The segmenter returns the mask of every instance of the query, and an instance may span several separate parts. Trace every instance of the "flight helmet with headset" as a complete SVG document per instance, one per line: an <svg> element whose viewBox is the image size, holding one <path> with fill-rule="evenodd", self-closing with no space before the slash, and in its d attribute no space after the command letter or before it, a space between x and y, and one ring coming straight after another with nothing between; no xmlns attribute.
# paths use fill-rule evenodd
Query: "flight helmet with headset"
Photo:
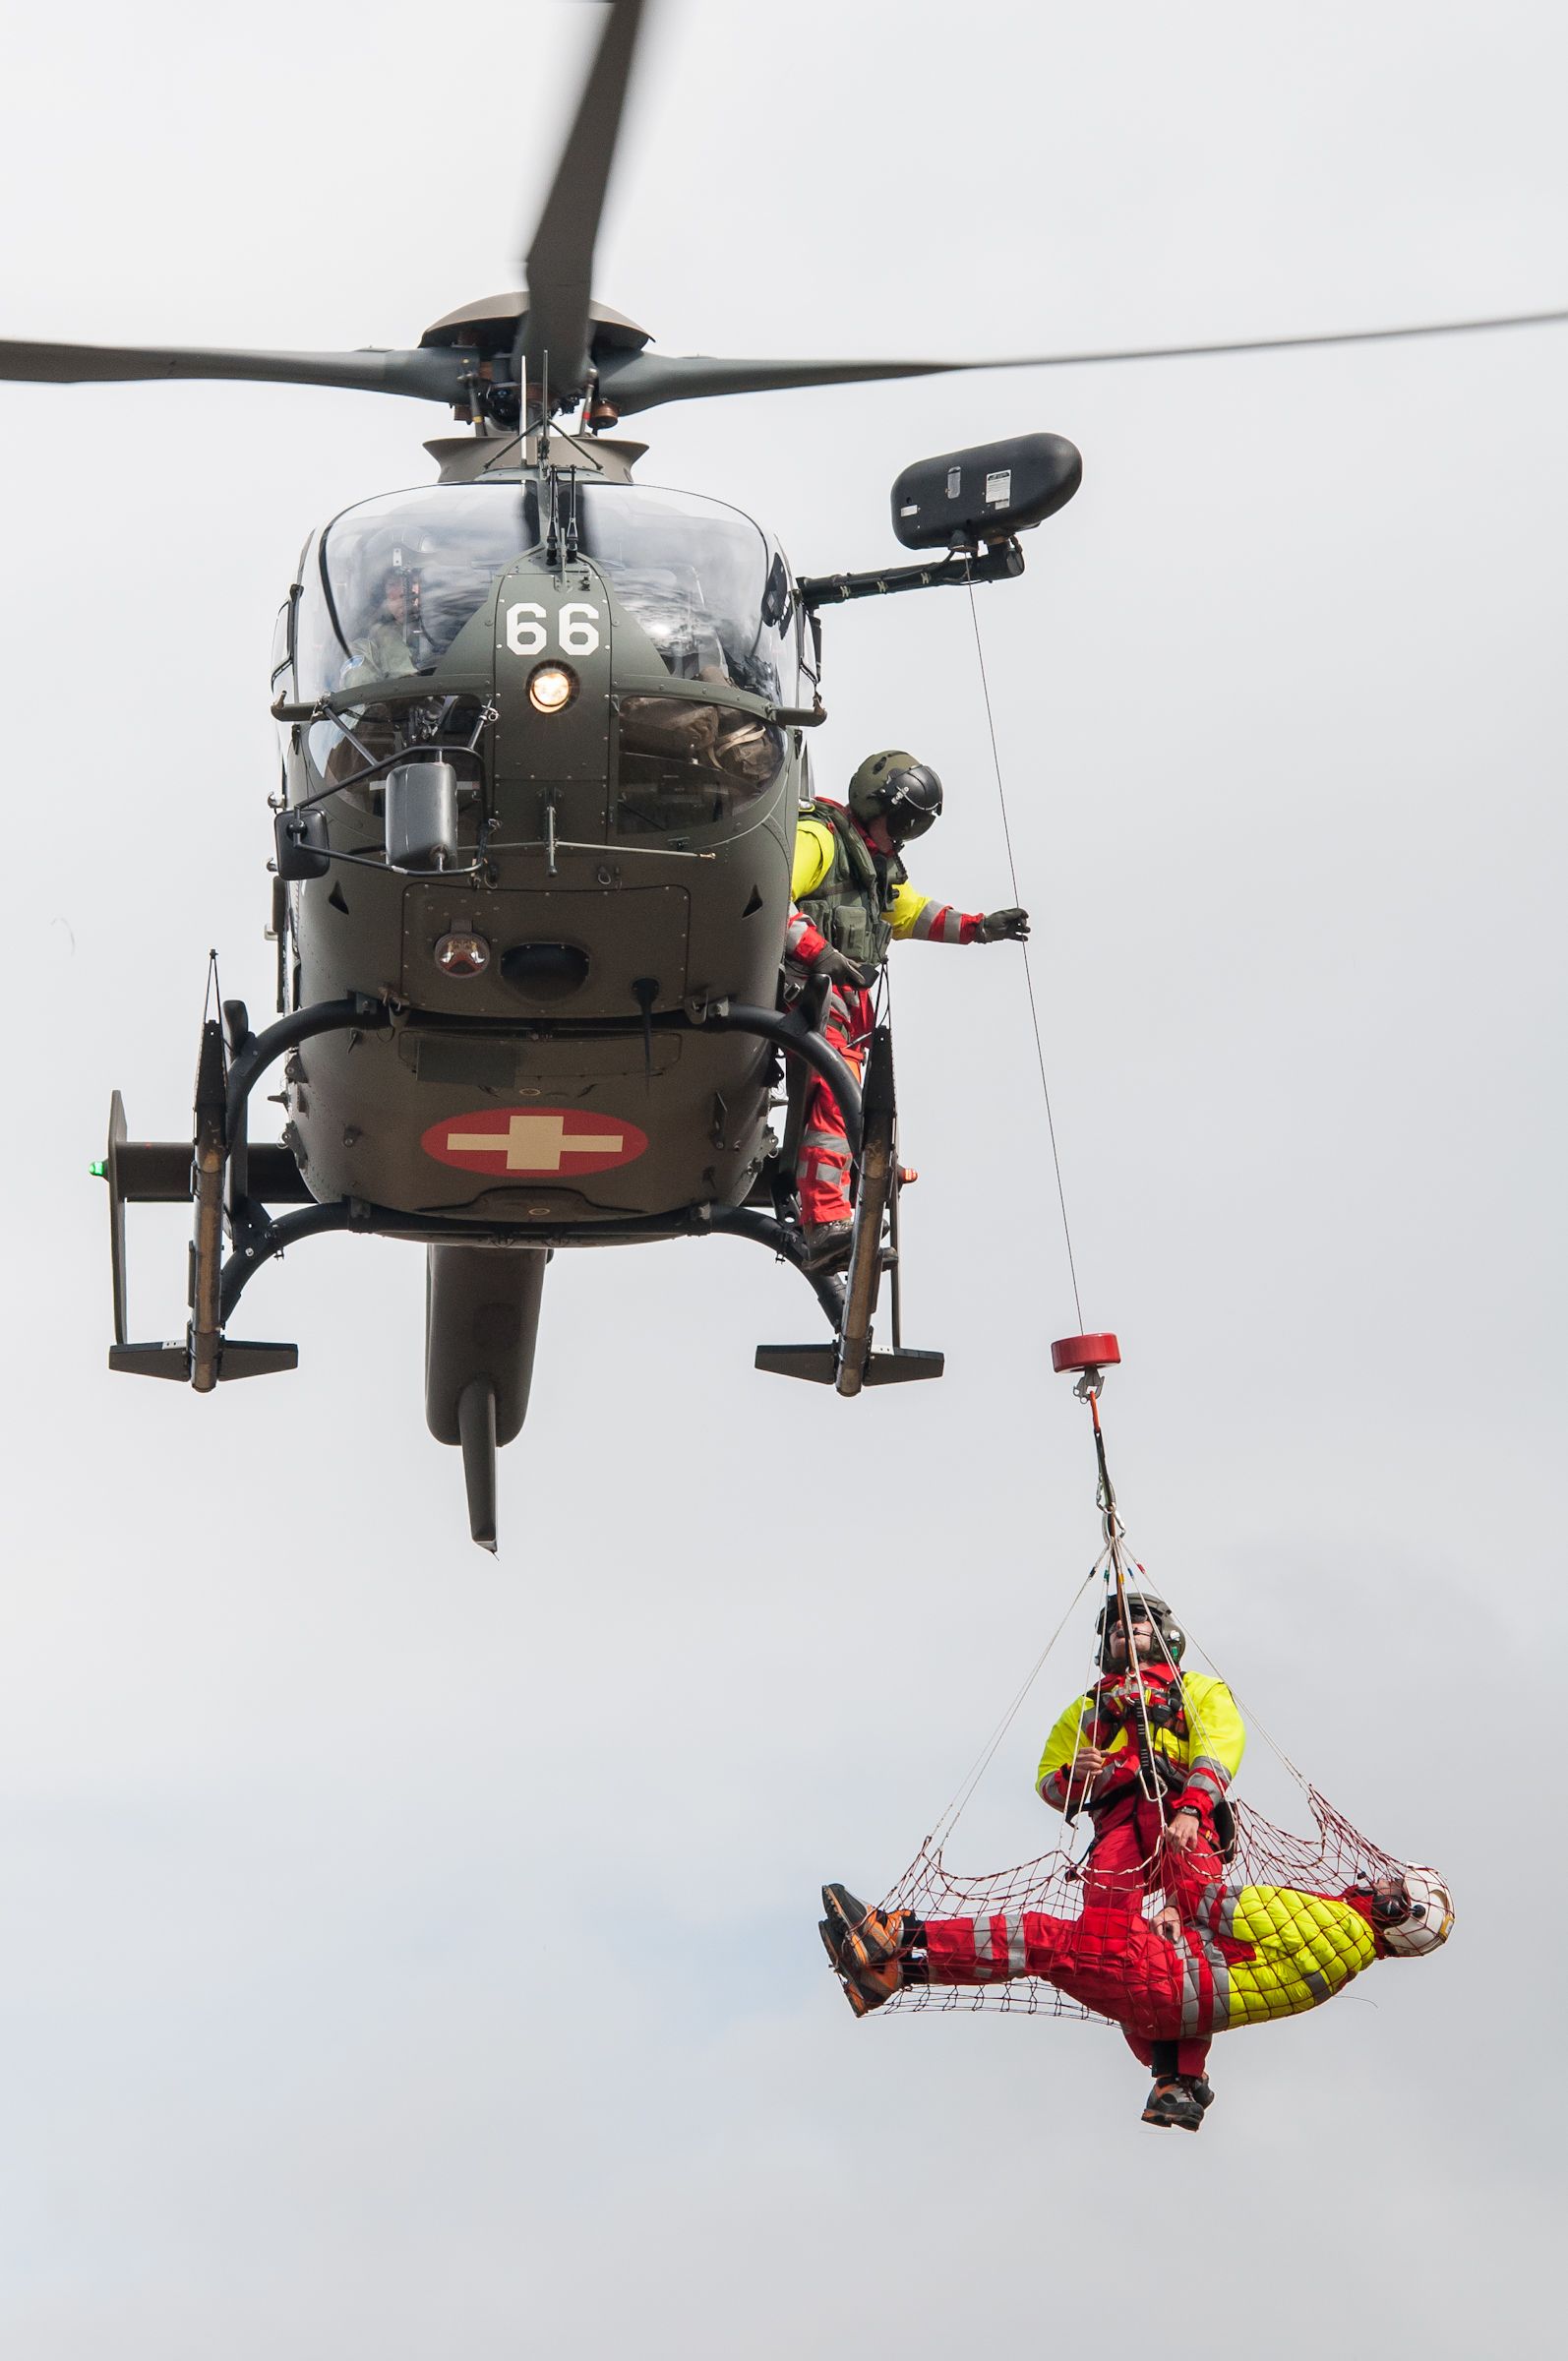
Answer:
<svg viewBox="0 0 1568 2361"><path fill-rule="evenodd" d="M929 831L942 812L942 783L934 770L903 750L886 750L864 760L850 779L848 798L851 815L866 827L878 817L884 819L894 843L900 845Z"/></svg>

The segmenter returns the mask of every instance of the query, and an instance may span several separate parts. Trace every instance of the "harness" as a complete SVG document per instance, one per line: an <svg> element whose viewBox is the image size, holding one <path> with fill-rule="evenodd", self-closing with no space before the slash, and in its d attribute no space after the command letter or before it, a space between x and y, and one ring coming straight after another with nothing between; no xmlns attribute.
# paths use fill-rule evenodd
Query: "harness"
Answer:
<svg viewBox="0 0 1568 2361"><path fill-rule="evenodd" d="M833 837L833 858L829 871L812 894L797 904L802 913L832 946L863 967L880 966L893 937L884 913L898 887L907 881L907 874L898 855L881 856L867 844L846 808L823 799L805 809L800 816L829 826Z"/></svg>
<svg viewBox="0 0 1568 2361"><path fill-rule="evenodd" d="M1125 1727L1144 1773L1170 1798L1179 1793L1186 1784L1185 1768L1144 1738L1145 1722L1151 1738L1156 1731L1164 1730L1182 1742L1191 1734L1180 1677L1178 1673L1169 1681L1144 1682L1141 1712L1137 1683L1127 1677L1101 1685L1095 1693L1094 1742L1100 1745ZM1236 1853L1237 1833L1234 1810L1223 1796L1210 1807L1214 1841L1223 1861L1229 1863ZM1107 1808L1115 1810L1127 1800L1123 1794L1107 1798ZM1099 1821L1092 1804L1089 1811L1098 1831Z"/></svg>

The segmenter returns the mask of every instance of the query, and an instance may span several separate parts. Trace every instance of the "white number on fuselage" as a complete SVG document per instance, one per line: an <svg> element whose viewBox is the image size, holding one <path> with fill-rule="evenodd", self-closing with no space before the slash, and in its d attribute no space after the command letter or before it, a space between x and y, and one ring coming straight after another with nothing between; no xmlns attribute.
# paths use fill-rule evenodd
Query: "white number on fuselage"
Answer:
<svg viewBox="0 0 1568 2361"><path fill-rule="evenodd" d="M505 614L506 644L513 654L525 657L543 654L548 642L548 617L546 609L533 601L511 605ZM567 654L585 657L601 646L600 611L589 602L568 602L561 607L557 619L560 649Z"/></svg>

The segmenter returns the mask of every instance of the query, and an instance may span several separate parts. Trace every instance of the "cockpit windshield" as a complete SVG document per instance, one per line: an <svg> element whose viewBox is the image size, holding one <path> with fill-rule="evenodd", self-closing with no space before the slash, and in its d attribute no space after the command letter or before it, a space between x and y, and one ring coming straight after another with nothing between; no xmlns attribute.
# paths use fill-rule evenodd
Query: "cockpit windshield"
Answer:
<svg viewBox="0 0 1568 2361"><path fill-rule="evenodd" d="M413 673L438 663L513 563L540 543L536 484L511 481L437 486L374 499L345 512L321 533L307 564L298 624L299 696L307 701L342 689ZM578 546L604 571L622 604L647 635L673 677L731 685L788 704L796 697L798 640L790 575L781 554L758 526L737 510L697 497L630 485L562 482L563 522L574 497Z"/></svg>

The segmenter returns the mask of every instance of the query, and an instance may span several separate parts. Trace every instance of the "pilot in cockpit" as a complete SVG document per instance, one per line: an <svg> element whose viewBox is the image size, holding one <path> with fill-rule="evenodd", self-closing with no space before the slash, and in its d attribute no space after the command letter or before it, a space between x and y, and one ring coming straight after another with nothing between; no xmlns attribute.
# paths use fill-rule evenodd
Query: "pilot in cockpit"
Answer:
<svg viewBox="0 0 1568 2361"><path fill-rule="evenodd" d="M424 636L420 622L420 573L403 563L402 551L397 551L393 563L384 569L359 632L349 642L350 661L339 685L350 688L367 682L406 676L420 669Z"/></svg>

